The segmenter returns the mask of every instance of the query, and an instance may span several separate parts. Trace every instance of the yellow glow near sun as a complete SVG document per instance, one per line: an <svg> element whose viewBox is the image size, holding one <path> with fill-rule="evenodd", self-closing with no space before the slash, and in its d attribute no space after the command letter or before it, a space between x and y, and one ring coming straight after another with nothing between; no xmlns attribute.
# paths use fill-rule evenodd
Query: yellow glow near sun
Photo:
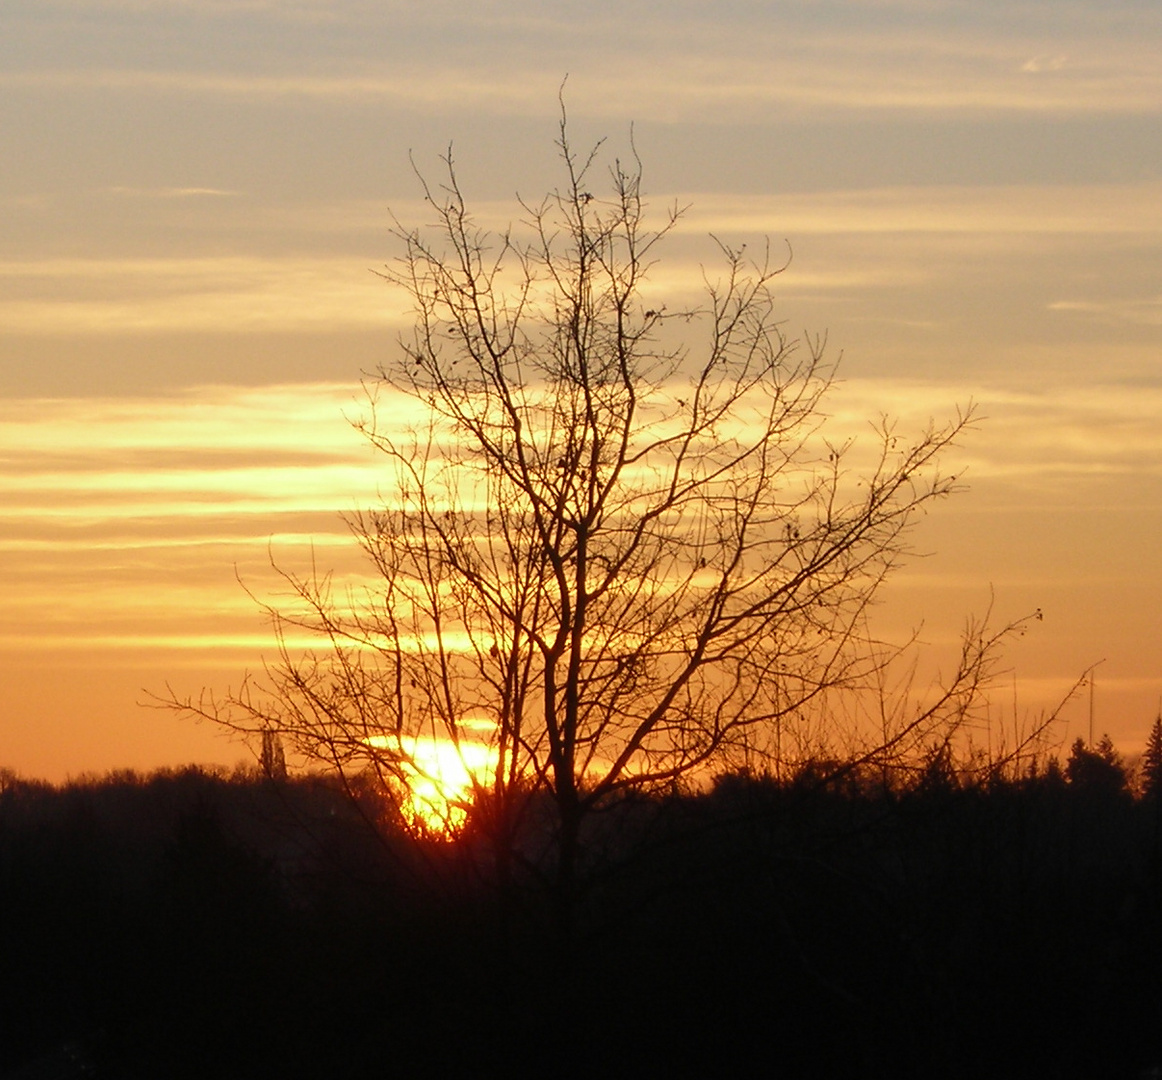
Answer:
<svg viewBox="0 0 1162 1080"><path fill-rule="evenodd" d="M487 784L498 761L498 752L495 747L472 739L461 739L458 743L446 738L424 737L400 740L387 736L373 736L365 741L372 747L397 751L401 749L408 791L402 810L411 821L436 834L451 834L464 824L475 784ZM475 729L484 725L472 722L470 726Z"/></svg>

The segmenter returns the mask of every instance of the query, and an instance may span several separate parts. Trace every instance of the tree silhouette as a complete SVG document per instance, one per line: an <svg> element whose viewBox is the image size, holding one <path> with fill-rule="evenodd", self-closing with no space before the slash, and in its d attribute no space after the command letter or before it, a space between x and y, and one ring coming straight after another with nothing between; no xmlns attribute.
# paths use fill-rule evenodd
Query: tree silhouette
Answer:
<svg viewBox="0 0 1162 1080"><path fill-rule="evenodd" d="M1089 749L1082 738L1078 737L1073 744L1066 766L1066 776L1070 785L1078 790L1099 794L1116 794L1125 790L1127 783L1126 770L1108 734L1102 736L1096 749Z"/></svg>
<svg viewBox="0 0 1162 1080"><path fill-rule="evenodd" d="M1162 801L1162 712L1156 718L1150 730L1141 766L1142 791L1143 797Z"/></svg>
<svg viewBox="0 0 1162 1080"><path fill-rule="evenodd" d="M383 506L349 518L375 576L366 594L338 594L329 575L280 570L297 601L268 610L284 644L265 674L222 700L209 695L178 705L336 770L354 785L373 781L398 822L420 830L471 826L492 840L498 874L517 858L547 874L565 922L585 854L583 826L593 811L630 790L661 790L707 770L753 765L840 737L858 761L888 760L948 741L955 726L973 716L1004 631L971 625L951 677L925 695L888 694L888 670L900 655L869 633L867 609L908 549L907 530L926 506L956 490L956 478L939 472L938 457L971 423L966 411L908 438L887 418L870 425L871 446L826 438L823 406L836 372L820 338L789 339L777 319L772 289L783 264L719 242L720 270L704 272L705 297L697 307L671 309L649 277L663 242L682 218L677 206L653 221L641 196L639 160L612 160L603 179L601 144L585 155L573 150L563 115L558 143L564 183L537 203L521 201L522 222L499 235L482 231L468 210L449 151L442 187L422 183L434 227L394 227L403 253L384 276L411 297L416 325L371 386L371 415L358 426L386 461ZM424 784L450 786L432 747L459 763L463 794L433 813L408 802ZM837 692L871 690L876 704L872 727L838 729ZM322 639L320 648L303 653L289 643L304 629ZM401 431L401 402L417 420Z"/></svg>

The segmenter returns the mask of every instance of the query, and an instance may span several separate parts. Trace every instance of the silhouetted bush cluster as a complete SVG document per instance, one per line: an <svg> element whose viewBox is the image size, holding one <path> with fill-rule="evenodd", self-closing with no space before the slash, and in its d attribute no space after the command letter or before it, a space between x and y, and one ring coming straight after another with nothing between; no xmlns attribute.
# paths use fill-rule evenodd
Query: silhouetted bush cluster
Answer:
<svg viewBox="0 0 1162 1080"><path fill-rule="evenodd" d="M307 1077L353 1075L664 1075L1043 1077L1139 1076L1162 1060L1162 865L1157 798L1138 797L1075 749L1069 763L1018 778L967 779L936 758L905 785L816 762L786 780L740 774L723 775L708 791L626 799L596 815L583 849L587 873L567 948L555 935L551 900L537 884L546 848L525 837L502 881L482 836L418 843L377 823L371 797L356 800L322 777L272 781L257 773L228 776L196 769L145 776L119 774L58 789L5 776L0 781L0 1077Z"/></svg>

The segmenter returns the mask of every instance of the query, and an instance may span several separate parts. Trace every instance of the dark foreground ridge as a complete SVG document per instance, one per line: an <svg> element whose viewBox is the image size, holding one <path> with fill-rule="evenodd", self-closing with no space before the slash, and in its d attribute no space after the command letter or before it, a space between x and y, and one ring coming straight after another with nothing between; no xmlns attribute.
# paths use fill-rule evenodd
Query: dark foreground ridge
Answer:
<svg viewBox="0 0 1162 1080"><path fill-rule="evenodd" d="M1136 797L1099 768L966 785L937 768L903 791L848 774L842 783L820 784L818 767L806 767L793 780L724 776L710 792L623 801L599 816L585 848L590 868L568 949L556 943L534 870L499 889L487 858L469 832L457 842L381 841L345 795L323 778L275 781L256 774L221 775L195 769L143 777L125 774L57 789L4 776L0 786L0 1078L71 1078L429 1076L764 1075L794 1077L1147 1077L1162 1060L1162 842L1159 798Z"/></svg>

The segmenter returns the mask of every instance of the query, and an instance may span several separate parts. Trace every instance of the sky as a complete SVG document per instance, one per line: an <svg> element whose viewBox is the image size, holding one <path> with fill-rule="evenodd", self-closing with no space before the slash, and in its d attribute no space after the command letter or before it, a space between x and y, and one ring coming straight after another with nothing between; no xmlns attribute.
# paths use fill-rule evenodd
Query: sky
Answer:
<svg viewBox="0 0 1162 1080"><path fill-rule="evenodd" d="M365 409L360 380L391 359L407 308L375 272L397 255L391 222L425 222L416 171L433 178L451 145L463 189L485 224L501 225L560 180L554 145L562 80L573 142L639 152L651 206L690 205L652 278L659 295L687 296L720 239L792 253L775 293L789 332L825 333L843 368L828 411L853 432L886 413L911 431L974 404L979 421L947 460L967 489L933 510L913 535L918 557L888 586L881 618L940 647L991 606L995 621L1044 613L1011 649L995 708L1015 720L1050 707L1095 663L1095 683L1063 709L1061 745L1095 725L1128 754L1140 750L1162 696L1162 12L1154 0L772 0L413 3L367 0L7 0L0 12L0 562L0 767L53 780L116 769L241 760L245 749L149 703L151 696L227 688L272 653L261 602L279 601L272 563L358 574L341 514L374 504L382 469L350 424Z"/></svg>

